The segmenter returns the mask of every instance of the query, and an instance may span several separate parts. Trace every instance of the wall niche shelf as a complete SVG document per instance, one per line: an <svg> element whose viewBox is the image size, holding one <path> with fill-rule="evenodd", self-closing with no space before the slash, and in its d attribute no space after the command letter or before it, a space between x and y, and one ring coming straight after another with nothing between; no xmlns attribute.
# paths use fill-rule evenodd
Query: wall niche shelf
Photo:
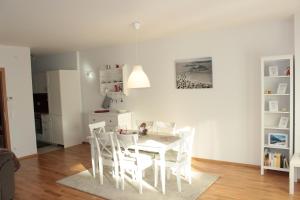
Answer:
<svg viewBox="0 0 300 200"><path fill-rule="evenodd" d="M128 67L125 63L121 65L109 65L101 66L99 71L100 91L101 95L105 96L106 95L113 97L111 96L120 96L124 95L127 96L128 94L127 80L128 78Z"/></svg>
<svg viewBox="0 0 300 200"><path fill-rule="evenodd" d="M280 56L262 57L261 60L261 175L264 175L265 170L273 170L285 172L289 172L289 161L293 153L293 144L294 124L293 126L294 114L293 110L294 105L293 80L294 60L293 55L284 55ZM288 122L284 124L280 124L282 119L287 119Z"/></svg>

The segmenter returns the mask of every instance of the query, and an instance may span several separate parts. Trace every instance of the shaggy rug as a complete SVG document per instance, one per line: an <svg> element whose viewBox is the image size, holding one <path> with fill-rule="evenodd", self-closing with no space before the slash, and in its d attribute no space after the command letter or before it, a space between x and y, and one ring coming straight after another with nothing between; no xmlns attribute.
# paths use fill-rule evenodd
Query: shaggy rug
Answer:
<svg viewBox="0 0 300 200"><path fill-rule="evenodd" d="M108 169L104 169L104 183L102 186L100 183L98 174L95 179L94 177L93 179L91 170L87 170L71 176L62 179L56 182L60 184L85 192L107 199L116 200L134 200L138 199L149 200L163 200L167 199L178 200L195 200L213 184L219 177L216 175L193 171L192 180L192 184L189 184L184 180L181 181L182 187L182 192L178 192L177 187L176 176L171 175L170 179L166 180L166 193L164 196L161 192L161 187L159 182L157 189L154 186L154 178L152 169L146 171L145 176L143 179L143 194L139 194L138 190L138 186L135 181L130 180L132 179L127 178L125 184L125 190L123 191L120 189L116 189L114 180Z"/></svg>

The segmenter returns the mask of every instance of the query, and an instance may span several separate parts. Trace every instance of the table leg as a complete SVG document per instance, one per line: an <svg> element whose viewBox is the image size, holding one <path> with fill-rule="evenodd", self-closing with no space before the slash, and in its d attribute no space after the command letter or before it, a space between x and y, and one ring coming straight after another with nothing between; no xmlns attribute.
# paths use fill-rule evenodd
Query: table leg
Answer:
<svg viewBox="0 0 300 200"><path fill-rule="evenodd" d="M161 151L160 154L160 164L161 170L160 168L161 176L161 181L162 189L162 193L165 194L165 171L166 173L165 166L165 151Z"/></svg>
<svg viewBox="0 0 300 200"><path fill-rule="evenodd" d="M95 152L95 148L93 139L90 140L91 150L91 156L92 166L93 176L95 179L96 171L96 167Z"/></svg>
<svg viewBox="0 0 300 200"><path fill-rule="evenodd" d="M294 175L295 171L295 167L294 166L290 166L289 182L289 192L290 194L294 194L294 185L295 173Z"/></svg>

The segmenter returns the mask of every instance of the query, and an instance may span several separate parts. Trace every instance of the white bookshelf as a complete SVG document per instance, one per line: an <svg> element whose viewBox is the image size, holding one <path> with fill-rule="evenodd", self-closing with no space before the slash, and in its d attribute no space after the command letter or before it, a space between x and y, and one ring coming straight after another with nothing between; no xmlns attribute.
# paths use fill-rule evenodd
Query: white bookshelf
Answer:
<svg viewBox="0 0 300 200"><path fill-rule="evenodd" d="M100 67L99 74L100 88L100 92L103 96L107 95L113 98L118 98L119 96L126 95L127 97L128 93L127 81L128 77L128 69L127 65L123 64L124 65L118 65L118 67L115 65L107 65ZM115 88L117 87L118 89Z"/></svg>
<svg viewBox="0 0 300 200"><path fill-rule="evenodd" d="M293 78L294 62L293 55L283 55L281 56L277 56L265 57L261 58L261 175L263 175L266 170L274 170L278 171L289 172L289 169L282 166L275 166L274 162L269 161L275 153L280 154L280 158L284 157L287 159L288 163L293 153L294 117L294 97ZM274 146L269 144L269 133L279 133L284 134L288 136L288 146ZM289 121L287 127L279 127L279 122L281 117L288 117ZM278 94L277 90L280 83L287 84L286 92L282 94ZM276 101L278 106L278 110L270 110L269 105L270 101ZM270 74L270 66L276 66L278 73L278 75ZM265 162L265 153L267 153L267 158L267 162ZM289 69L289 75L288 72L288 67Z"/></svg>

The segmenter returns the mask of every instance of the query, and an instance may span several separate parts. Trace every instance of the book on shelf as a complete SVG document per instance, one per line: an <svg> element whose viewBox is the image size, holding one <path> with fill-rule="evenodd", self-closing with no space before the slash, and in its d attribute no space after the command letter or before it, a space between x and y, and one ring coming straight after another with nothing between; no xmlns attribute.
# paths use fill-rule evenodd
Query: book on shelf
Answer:
<svg viewBox="0 0 300 200"><path fill-rule="evenodd" d="M264 165L269 167L278 168L289 168L289 164L288 160L284 154L283 153L275 152L269 152L268 149L265 149L264 156Z"/></svg>

